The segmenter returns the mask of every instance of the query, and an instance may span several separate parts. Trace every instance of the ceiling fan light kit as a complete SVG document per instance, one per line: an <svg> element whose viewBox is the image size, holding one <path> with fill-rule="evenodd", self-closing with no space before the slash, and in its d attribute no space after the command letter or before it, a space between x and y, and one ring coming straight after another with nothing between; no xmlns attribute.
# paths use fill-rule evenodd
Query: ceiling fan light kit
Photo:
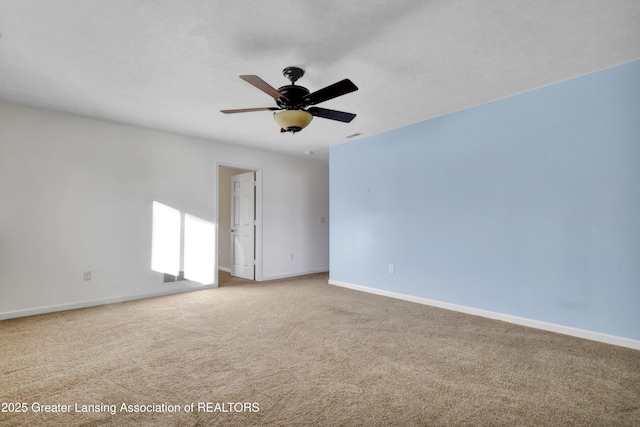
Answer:
<svg viewBox="0 0 640 427"><path fill-rule="evenodd" d="M286 131L294 133L298 132L305 128L311 121L313 117L309 112L302 110L286 110L274 114L274 119L280 126L280 127Z"/></svg>
<svg viewBox="0 0 640 427"><path fill-rule="evenodd" d="M275 111L284 110L274 114L274 118L281 128L281 132L288 132L295 133L301 131L310 123L314 116L347 123L351 122L356 115L351 113L315 107L319 103L359 90L348 78L311 93L307 88L295 84L296 81L304 75L304 70L297 67L288 67L283 70L283 75L291 81L290 85L282 86L277 90L256 75L243 75L239 77L271 96L276 103L277 107L264 107L228 110L221 110L221 112L227 114L258 111Z"/></svg>

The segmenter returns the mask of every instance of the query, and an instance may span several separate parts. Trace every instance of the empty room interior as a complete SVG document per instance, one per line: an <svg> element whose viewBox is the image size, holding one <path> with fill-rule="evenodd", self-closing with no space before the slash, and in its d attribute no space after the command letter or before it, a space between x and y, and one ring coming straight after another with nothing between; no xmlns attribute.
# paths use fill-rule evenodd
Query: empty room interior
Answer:
<svg viewBox="0 0 640 427"><path fill-rule="evenodd" d="M511 2L504 0L302 2L286 0L268 2L0 0L0 425L448 426L453 425L640 425L640 2L629 0Z"/></svg>

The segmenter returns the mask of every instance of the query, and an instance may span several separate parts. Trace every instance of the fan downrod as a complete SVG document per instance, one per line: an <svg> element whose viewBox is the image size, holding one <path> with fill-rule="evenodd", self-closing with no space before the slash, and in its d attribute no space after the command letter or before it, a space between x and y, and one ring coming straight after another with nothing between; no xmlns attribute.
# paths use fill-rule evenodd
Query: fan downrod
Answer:
<svg viewBox="0 0 640 427"><path fill-rule="evenodd" d="M304 75L304 70L298 67L294 67L293 66L289 67L286 67L283 71L283 75L291 81L292 85L295 85L295 82Z"/></svg>

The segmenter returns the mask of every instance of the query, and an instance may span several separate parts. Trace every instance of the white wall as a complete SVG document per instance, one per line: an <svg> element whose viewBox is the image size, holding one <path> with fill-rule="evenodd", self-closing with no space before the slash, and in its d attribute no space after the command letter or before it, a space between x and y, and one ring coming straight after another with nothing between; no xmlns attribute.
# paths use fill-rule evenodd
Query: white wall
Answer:
<svg viewBox="0 0 640 427"><path fill-rule="evenodd" d="M263 174L263 279L328 270L328 226L315 221L317 217L328 215L328 165L321 161L287 156L53 112L0 103L0 319L64 308L166 293L194 286L190 284L161 285L161 274L150 271L152 202L157 201L210 221L216 222L216 166L218 162L262 168ZM93 271L93 280L84 282L81 273L86 270ZM292 250L298 255L293 262L288 259Z"/></svg>

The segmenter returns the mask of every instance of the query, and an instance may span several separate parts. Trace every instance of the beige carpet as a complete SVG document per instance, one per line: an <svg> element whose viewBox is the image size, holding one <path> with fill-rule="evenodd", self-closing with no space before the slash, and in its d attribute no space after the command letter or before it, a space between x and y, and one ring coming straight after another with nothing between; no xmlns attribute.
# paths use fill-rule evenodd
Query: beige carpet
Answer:
<svg viewBox="0 0 640 427"><path fill-rule="evenodd" d="M257 283L221 277L221 288L0 322L0 400L5 410L16 408L8 403L26 403L27 413L0 413L0 425L21 426L47 425L278 426L544 426L591 425L595 426L640 425L640 352L331 286L323 274L271 282ZM41 411L68 408L70 413L33 412L39 405ZM160 412L126 412L135 406ZM180 405L180 413L169 413L170 405ZM95 412L75 412L84 408Z"/></svg>

